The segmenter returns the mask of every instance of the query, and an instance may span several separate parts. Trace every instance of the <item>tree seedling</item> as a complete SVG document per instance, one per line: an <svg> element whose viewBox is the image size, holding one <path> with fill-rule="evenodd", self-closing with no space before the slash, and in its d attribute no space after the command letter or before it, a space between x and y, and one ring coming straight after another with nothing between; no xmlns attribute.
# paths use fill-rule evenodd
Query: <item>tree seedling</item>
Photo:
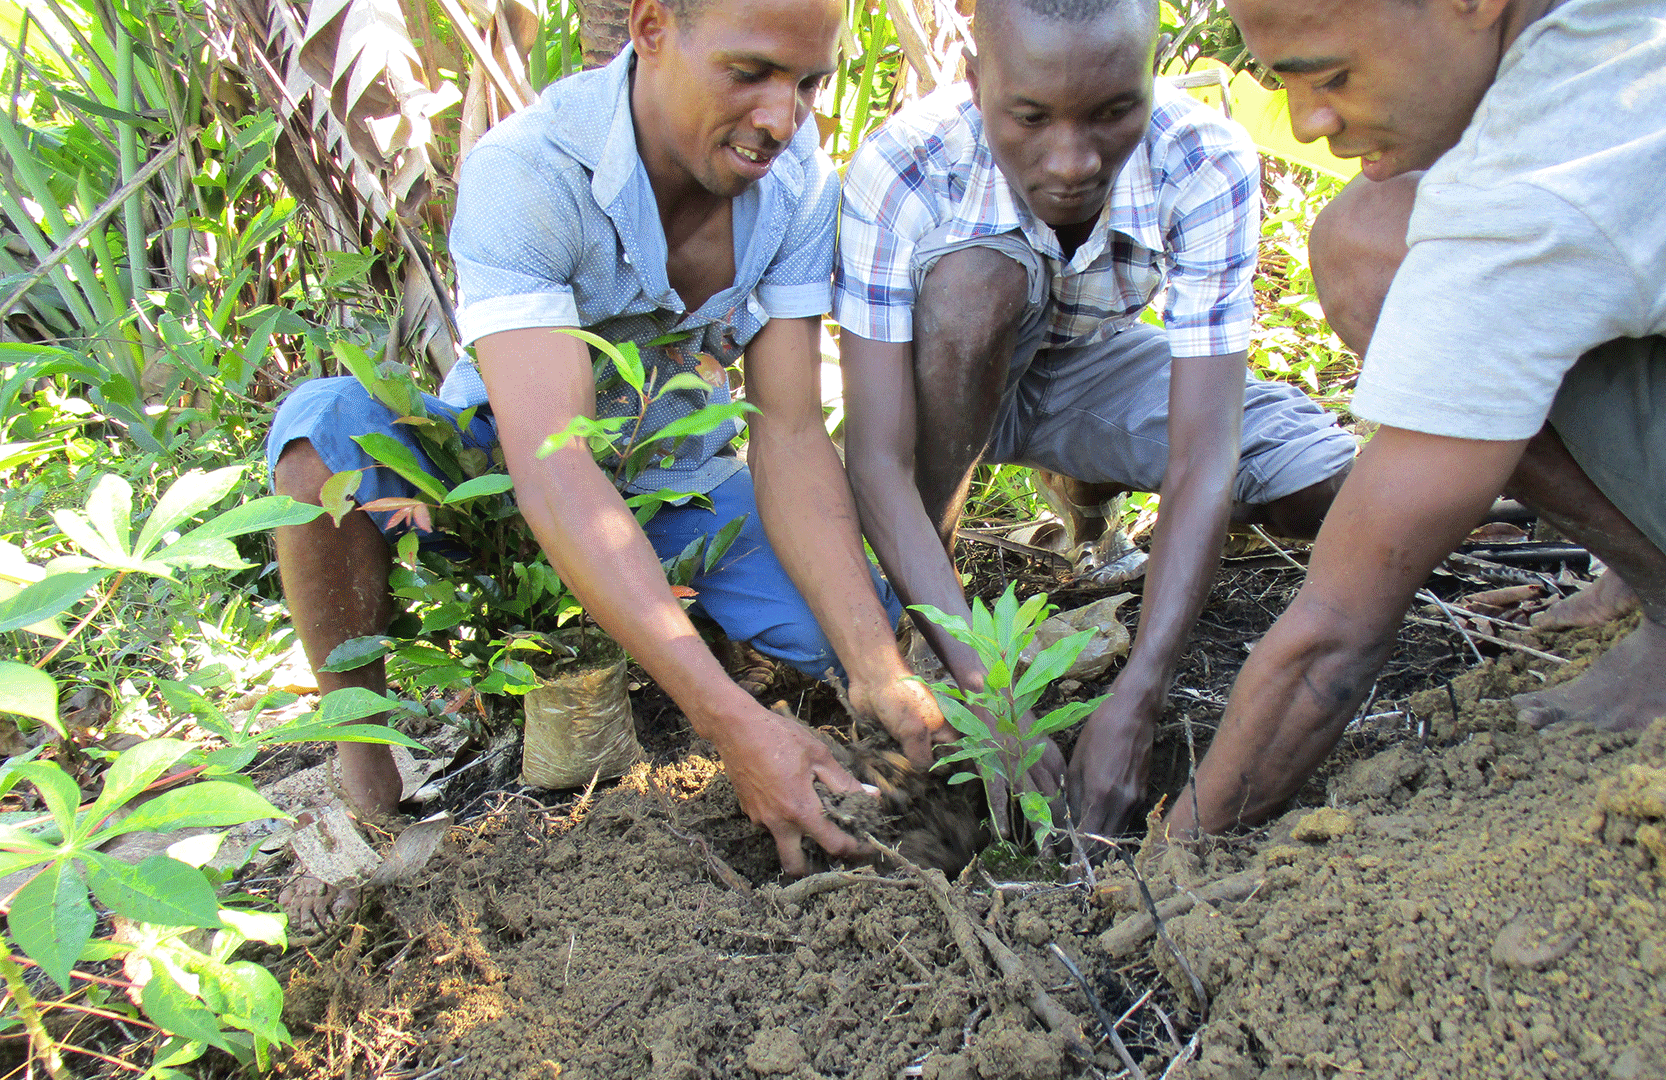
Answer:
<svg viewBox="0 0 1666 1080"><path fill-rule="evenodd" d="M1037 594L1020 604L1011 583L990 610L980 597L972 600L972 624L929 605L917 605L912 608L976 651L985 669L984 689L971 692L946 680L930 684L949 723L961 734L951 753L938 760L934 768L969 761L977 771L958 771L949 778L949 784L965 783L982 777L1002 779L1009 793L1019 791L1021 778L1043 757L1044 739L1077 723L1110 696L1063 704L1025 726L1024 722L1049 686L1069 668L1094 635L1090 629L1061 639L1040 652L1022 672L1020 655L1032 643L1039 625L1051 612L1046 593ZM1033 790L1017 795L1018 806L1040 845L1054 829L1052 813L1047 797ZM1003 820L985 785L986 802L993 822Z"/></svg>

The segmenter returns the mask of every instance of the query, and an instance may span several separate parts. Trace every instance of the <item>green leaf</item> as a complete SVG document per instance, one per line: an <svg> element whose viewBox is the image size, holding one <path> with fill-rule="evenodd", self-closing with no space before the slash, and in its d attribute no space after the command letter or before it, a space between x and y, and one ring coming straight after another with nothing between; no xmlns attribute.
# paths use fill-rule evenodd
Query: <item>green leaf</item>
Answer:
<svg viewBox="0 0 1666 1080"><path fill-rule="evenodd" d="M997 658L994 662L987 665L985 676L985 686L991 690L1004 690L1011 684L1012 674L1005 658Z"/></svg>
<svg viewBox="0 0 1666 1080"><path fill-rule="evenodd" d="M448 493L444 485L435 477L428 473L412 450L392 436L382 433L371 433L365 435L353 436L353 440L381 464L389 468L414 486L436 504L443 503Z"/></svg>
<svg viewBox="0 0 1666 1080"><path fill-rule="evenodd" d="M1028 749L1018 764L1015 774L1020 776L1028 772L1043 756L1046 748L1044 743L1038 741Z"/></svg>
<svg viewBox="0 0 1666 1080"><path fill-rule="evenodd" d="M74 867L64 862L53 862L25 884L13 900L8 917L8 925L12 936L24 953L55 981L66 994L71 990L70 971L93 934L97 919L87 895L87 887Z"/></svg>
<svg viewBox="0 0 1666 1080"><path fill-rule="evenodd" d="M711 573L718 563L730 549L744 527L751 514L744 514L725 525L712 539L707 548L704 563L704 572Z"/></svg>
<svg viewBox="0 0 1666 1080"><path fill-rule="evenodd" d="M1038 654L1018 683L1014 694L1019 697L1042 690L1065 672L1092 640L1095 631L1089 629L1070 635L1055 642Z"/></svg>
<svg viewBox="0 0 1666 1080"><path fill-rule="evenodd" d="M974 635L984 640L1000 644L1002 640L997 637L995 623L992 613L981 598L974 597L971 605L972 617L971 628Z"/></svg>
<svg viewBox="0 0 1666 1080"><path fill-rule="evenodd" d="M127 480L114 472L102 475L95 481L86 504L87 519L111 548L126 558L133 554L130 548L133 490Z"/></svg>
<svg viewBox="0 0 1666 1080"><path fill-rule="evenodd" d="M377 693L361 687L349 687L327 693L321 701L318 718L321 723L336 724L346 723L404 707L397 697Z"/></svg>
<svg viewBox="0 0 1666 1080"><path fill-rule="evenodd" d="M222 966L209 978L204 978L204 997L210 999L222 1022L252 1033L274 1043L288 1043L290 1036L280 1019L283 1006L283 991L281 986L267 970L250 961L242 961Z"/></svg>
<svg viewBox="0 0 1666 1080"><path fill-rule="evenodd" d="M982 738L988 738L991 734L988 725L960 702L942 695L938 695L938 701L946 719L955 729L964 735Z"/></svg>
<svg viewBox="0 0 1666 1080"><path fill-rule="evenodd" d="M558 331L576 338L596 348L611 361L622 379L640 394L645 384L645 374L638 350L634 342L625 342L616 345L588 331L570 327L558 327Z"/></svg>
<svg viewBox="0 0 1666 1080"><path fill-rule="evenodd" d="M388 654L398 642L381 634L350 639L337 646L329 653L324 664L318 669L322 672L338 673L358 669Z"/></svg>
<svg viewBox="0 0 1666 1080"><path fill-rule="evenodd" d="M506 492L513 488L513 482L508 475L500 473L489 473L465 481L452 490L442 501L446 504L454 504L481 497Z"/></svg>
<svg viewBox="0 0 1666 1080"><path fill-rule="evenodd" d="M76 820L81 798L80 789L69 775L55 763L30 762L15 766L15 772L33 784L40 793L63 838L75 835Z"/></svg>
<svg viewBox="0 0 1666 1080"><path fill-rule="evenodd" d="M60 509L52 511L52 518L57 527L88 556L97 563L116 569L127 569L130 561L126 551L113 545L81 512L68 509Z"/></svg>
<svg viewBox="0 0 1666 1080"><path fill-rule="evenodd" d="M245 939L273 945L281 949L286 948L287 917L277 913L222 907L219 912L222 924Z"/></svg>
<svg viewBox="0 0 1666 1080"><path fill-rule="evenodd" d="M231 492L244 472L244 467L239 465L218 469L208 473L194 468L183 475L169 487L153 509L142 530L133 551L135 557L144 557L158 544L167 532L218 502Z"/></svg>
<svg viewBox="0 0 1666 1080"><path fill-rule="evenodd" d="M26 627L53 617L69 609L94 586L110 575L111 569L98 569L81 572L49 574L40 581L31 584L10 598L0 602L0 632Z"/></svg>
<svg viewBox="0 0 1666 1080"><path fill-rule="evenodd" d="M931 605L912 605L909 610L919 613L932 623L942 628L957 640L970 646L974 645L976 640L963 617L956 615L950 615Z"/></svg>
<svg viewBox="0 0 1666 1080"><path fill-rule="evenodd" d="M954 774L947 781L947 785L957 785L980 779L977 773L963 771Z"/></svg>
<svg viewBox="0 0 1666 1080"><path fill-rule="evenodd" d="M651 453L653 445L665 440L710 433L718 429L724 423L735 420L748 413L757 412L757 407L745 402L732 403L706 406L692 414L672 421L643 438L643 445L637 453Z"/></svg>
<svg viewBox="0 0 1666 1080"><path fill-rule="evenodd" d="M141 991L140 1003L148 1018L165 1031L196 1041L204 1042L230 1052L230 1047L221 1031L219 1022L211 1011L180 987L164 965L152 962L152 975Z"/></svg>
<svg viewBox="0 0 1666 1080"><path fill-rule="evenodd" d="M1039 838L1043 838L1054 829L1049 798L1037 791L1024 791L1019 796L1020 808L1026 818L1032 823Z"/></svg>
<svg viewBox="0 0 1666 1080"><path fill-rule="evenodd" d="M1015 595L1016 583L1010 582L994 605L994 630L992 635L996 641L1005 644L1011 642L1013 635L1013 627L1018 608L1018 602Z"/></svg>
<svg viewBox="0 0 1666 1080"><path fill-rule="evenodd" d="M213 887L199 870L163 854L153 855L135 866L94 852L87 852L88 884L101 903L112 911L131 919L160 926L220 927L219 908Z"/></svg>
<svg viewBox="0 0 1666 1080"><path fill-rule="evenodd" d="M1039 718L1030 729L1031 736L1038 738L1051 735L1071 726L1093 711L1106 699L1102 697L1097 699L1067 703Z"/></svg>
<svg viewBox="0 0 1666 1080"><path fill-rule="evenodd" d="M363 470L354 469L335 473L320 487L320 501L322 506L331 516L334 524L338 527L345 515L355 508L356 504L352 497L362 482Z"/></svg>
<svg viewBox="0 0 1666 1080"><path fill-rule="evenodd" d="M246 502L219 515L183 536L157 553L158 560L171 565L186 566L201 562L207 565L225 566L225 562L209 560L222 558L228 547L218 542L237 536L310 522L325 512L322 507L298 502L287 496L269 496ZM247 565L239 557L229 569L241 568Z"/></svg>
<svg viewBox="0 0 1666 1080"><path fill-rule="evenodd" d="M99 836L112 836L135 831L171 832L186 828L210 828L236 825L255 820L270 819L286 820L290 817L257 793L240 784L224 781L202 781L164 792L136 807L131 814L101 832Z"/></svg>
<svg viewBox="0 0 1666 1080"><path fill-rule="evenodd" d="M33 718L44 722L62 737L67 737L67 731L59 718L58 693L55 681L47 674L31 666L13 661L0 661L0 710Z"/></svg>
<svg viewBox="0 0 1666 1080"><path fill-rule="evenodd" d="M104 787L90 811L89 820L95 823L129 801L162 775L191 748L183 740L157 739L141 743L121 753L106 773Z"/></svg>
<svg viewBox="0 0 1666 1080"><path fill-rule="evenodd" d="M657 387L655 397L657 398L676 391L689 390L697 391L709 394L714 387L696 372L682 372L672 376Z"/></svg>

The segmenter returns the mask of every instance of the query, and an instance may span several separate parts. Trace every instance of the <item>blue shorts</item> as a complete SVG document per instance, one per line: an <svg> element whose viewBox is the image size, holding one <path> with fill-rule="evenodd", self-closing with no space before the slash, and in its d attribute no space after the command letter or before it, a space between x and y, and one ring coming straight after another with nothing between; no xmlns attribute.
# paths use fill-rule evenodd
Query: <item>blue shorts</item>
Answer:
<svg viewBox="0 0 1666 1080"><path fill-rule="evenodd" d="M719 564L695 577L690 586L699 594L692 609L715 622L730 639L743 642L814 677L842 669L825 634L769 545L757 507L750 471L743 469L708 493L710 508L694 503L662 507L643 529L660 559L674 558L697 536L713 534L743 514L747 523ZM409 426L392 423L397 418L353 377L321 378L303 383L280 405L266 446L269 470L292 440L308 439L331 472L360 469L365 473L355 497L360 504L386 497L413 497L416 489L392 470L379 466L351 437L376 432L396 438L414 452L427 471L443 481ZM465 446L496 452L496 430L488 411L482 408L463 435ZM877 569L870 566L873 583L894 627L901 618L901 604ZM425 394L429 415L456 418L461 411ZM389 512L370 515L388 533Z"/></svg>

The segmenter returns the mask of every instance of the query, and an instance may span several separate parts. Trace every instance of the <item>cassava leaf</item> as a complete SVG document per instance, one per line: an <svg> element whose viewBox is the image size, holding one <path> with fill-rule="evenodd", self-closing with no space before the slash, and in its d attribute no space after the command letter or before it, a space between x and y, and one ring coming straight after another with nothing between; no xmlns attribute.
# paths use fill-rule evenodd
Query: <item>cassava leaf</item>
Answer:
<svg viewBox="0 0 1666 1080"><path fill-rule="evenodd" d="M101 903L112 911L137 921L164 926L220 927L219 908L213 888L200 870L163 854L153 855L135 866L93 851L87 854L87 883Z"/></svg>
<svg viewBox="0 0 1666 1080"><path fill-rule="evenodd" d="M13 661L0 661L0 712L14 713L42 721L60 736L67 737L67 732L59 717L57 685L51 676L31 666Z"/></svg>
<svg viewBox="0 0 1666 1080"><path fill-rule="evenodd" d="M96 928L96 916L88 899L87 888L78 871L67 862L53 862L22 887L13 900L8 917L8 928L19 947L66 993L70 992L70 972Z"/></svg>
<svg viewBox="0 0 1666 1080"><path fill-rule="evenodd" d="M167 532L218 502L231 492L245 470L240 464L207 472L196 469L188 471L175 481L157 502L145 524L133 549L133 554L141 558L149 554Z"/></svg>
<svg viewBox="0 0 1666 1080"><path fill-rule="evenodd" d="M133 812L99 834L111 836L134 831L168 832L186 828L207 828L229 826L262 819L288 819L290 815L285 814L257 793L239 784L226 781L202 781L164 792L136 807Z"/></svg>

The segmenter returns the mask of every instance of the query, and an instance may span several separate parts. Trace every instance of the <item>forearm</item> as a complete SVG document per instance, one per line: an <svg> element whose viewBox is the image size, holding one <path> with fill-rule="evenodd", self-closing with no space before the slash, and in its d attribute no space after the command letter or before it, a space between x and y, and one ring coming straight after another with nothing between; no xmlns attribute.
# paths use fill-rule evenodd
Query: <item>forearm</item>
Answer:
<svg viewBox="0 0 1666 1080"><path fill-rule="evenodd" d="M1217 570L1231 512L1232 483L1237 463L1236 445L1217 442L1198 447L1196 452L1170 460L1144 588L1144 596L1134 644L1118 685L1118 693L1136 693L1146 699L1141 703L1152 709L1161 709L1180 655L1205 602Z"/></svg>
<svg viewBox="0 0 1666 1080"><path fill-rule="evenodd" d="M929 605L970 621L971 616L958 575L925 510L908 465L888 455L858 453L853 442L847 449L847 463L862 530L892 585L906 606ZM961 686L974 689L982 687L983 668L976 653L930 621L914 615L915 624Z"/></svg>
<svg viewBox="0 0 1666 1080"><path fill-rule="evenodd" d="M594 619L678 703L700 735L722 743L721 724L751 700L726 675L670 591L657 556L621 496L579 443L567 446L544 460L508 458L522 513L558 575Z"/></svg>
<svg viewBox="0 0 1666 1080"><path fill-rule="evenodd" d="M1392 648L1405 604L1387 603L1345 616L1304 591L1252 652L1235 683L1222 723L1196 777L1196 823L1191 798L1177 799L1171 819L1172 834L1184 837L1199 823L1203 832L1218 833L1241 823L1259 823L1295 792L1332 750Z"/></svg>
<svg viewBox="0 0 1666 1080"><path fill-rule="evenodd" d="M906 675L889 618L873 585L849 484L835 449L820 423L789 428L761 418L753 422L748 458L753 474L760 515L772 548L814 613L853 683L875 684Z"/></svg>

